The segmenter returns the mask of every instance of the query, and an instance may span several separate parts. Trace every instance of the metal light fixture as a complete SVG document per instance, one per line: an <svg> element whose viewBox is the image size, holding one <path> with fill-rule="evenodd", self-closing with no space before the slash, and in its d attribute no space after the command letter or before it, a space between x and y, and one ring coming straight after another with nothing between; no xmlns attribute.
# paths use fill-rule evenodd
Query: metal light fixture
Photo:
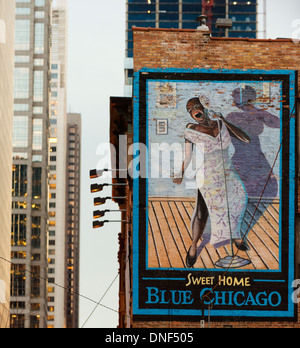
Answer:
<svg viewBox="0 0 300 348"><path fill-rule="evenodd" d="M119 222L130 223L125 220L105 220L103 221L94 221L93 223L93 227L94 229L103 227L105 223Z"/></svg>
<svg viewBox="0 0 300 348"><path fill-rule="evenodd" d="M104 187L113 186L125 186L128 184L126 183L120 183L110 184L106 183L104 184L92 184L91 187L91 193L94 193L102 191Z"/></svg>
<svg viewBox="0 0 300 348"><path fill-rule="evenodd" d="M106 213L113 212L118 212L127 211L124 209L122 210L104 210L102 211L98 210L93 212L94 219L96 219L104 217Z"/></svg>
<svg viewBox="0 0 300 348"><path fill-rule="evenodd" d="M127 183L105 183L99 184L95 183L90 186L91 193L95 193L103 191L104 187L113 186L127 186ZM94 206L100 206L104 205L107 201L112 199L117 200L127 199L127 196L121 196L119 197L98 197L94 198ZM104 227L103 226L107 223L113 222L117 222L130 223L125 220L108 220L100 221L96 220L98 221L93 221L93 229ZM105 209L107 210L97 210L93 212L94 219L98 219L104 217L106 213L110 212L114 212L127 211L125 210L111 210ZM102 176L104 172L113 171L115 170L107 169L98 170L94 169L90 171L90 178L93 179L98 178ZM120 172L123 169L119 169Z"/></svg>
<svg viewBox="0 0 300 348"><path fill-rule="evenodd" d="M99 197L94 198L94 206L99 206L105 204L107 200L115 199L116 200L121 199L119 200L124 199L128 198L125 196L124 196L122 197L107 197L103 198Z"/></svg>
<svg viewBox="0 0 300 348"><path fill-rule="evenodd" d="M100 177L105 173L103 172L122 171L128 171L128 169L100 169L102 170L92 169L94 170L90 170L90 179L94 179Z"/></svg>

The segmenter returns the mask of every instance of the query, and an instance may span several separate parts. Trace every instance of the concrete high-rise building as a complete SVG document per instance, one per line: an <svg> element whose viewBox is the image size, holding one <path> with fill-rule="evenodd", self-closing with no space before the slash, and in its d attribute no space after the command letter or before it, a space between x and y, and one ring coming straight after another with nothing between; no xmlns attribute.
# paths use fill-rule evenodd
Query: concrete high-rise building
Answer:
<svg viewBox="0 0 300 348"><path fill-rule="evenodd" d="M6 328L10 326L10 317L9 313L10 303L10 270L11 266L10 261L11 257L10 248L11 220L11 189L12 147L12 128L13 106L13 85L14 53L14 29L15 7L14 1L0 0L0 74L1 78L0 87L0 121L1 125L0 134L0 203L1 207L0 212L0 283L0 328Z"/></svg>
<svg viewBox="0 0 300 348"><path fill-rule="evenodd" d="M79 318L79 299L78 295L79 291L79 276L80 240L80 200L81 156L81 114L69 113L67 123L67 200L66 204L67 209L66 218L66 241L65 245L66 249L65 264L65 274L66 272L65 285L66 289L65 296L66 318L67 319L66 326L68 328L78 328Z"/></svg>
<svg viewBox="0 0 300 348"><path fill-rule="evenodd" d="M217 36L240 37L257 38L258 29L257 24L257 14L258 0L240 0L236 1L232 0L127 0L126 27L126 35L125 72L125 84L124 95L128 97L132 96L133 62L133 44L132 27L144 27L170 29L196 29L199 24L197 17L202 14L207 15L207 24L211 31L212 36ZM216 27L216 22L217 18L232 19L232 28L227 31L220 32L220 29Z"/></svg>
<svg viewBox="0 0 300 348"><path fill-rule="evenodd" d="M53 284L65 285L65 243L66 195L66 154L67 120L66 102L67 94L67 0L53 0L52 19L51 69L50 123L50 151L49 174L49 232L48 251L49 255L48 260L48 328L64 328L66 325L66 314L64 302L64 289Z"/></svg>
<svg viewBox="0 0 300 348"><path fill-rule="evenodd" d="M47 328L47 264L48 204L48 177L49 133L49 87L51 9L51 0L15 0L16 7L15 36L14 106L13 129L13 167L11 236L12 254L11 279L11 328Z"/></svg>

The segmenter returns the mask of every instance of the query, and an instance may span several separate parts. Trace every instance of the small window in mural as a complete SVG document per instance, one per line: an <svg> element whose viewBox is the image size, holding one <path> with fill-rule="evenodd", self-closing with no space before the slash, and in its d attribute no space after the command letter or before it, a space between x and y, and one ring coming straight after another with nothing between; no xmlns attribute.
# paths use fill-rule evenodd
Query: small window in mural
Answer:
<svg viewBox="0 0 300 348"><path fill-rule="evenodd" d="M168 133L168 120L166 119L158 119L156 122L156 131L157 135L167 135Z"/></svg>

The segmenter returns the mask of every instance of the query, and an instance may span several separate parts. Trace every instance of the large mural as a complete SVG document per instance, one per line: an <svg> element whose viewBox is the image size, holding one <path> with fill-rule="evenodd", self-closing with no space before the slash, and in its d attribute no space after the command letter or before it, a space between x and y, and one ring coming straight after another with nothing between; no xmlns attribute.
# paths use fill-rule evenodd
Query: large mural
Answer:
<svg viewBox="0 0 300 348"><path fill-rule="evenodd" d="M218 320L224 320L229 317L289 319L293 320L296 314L291 295L294 272L295 156L295 121L294 115L295 91L295 73L291 71L224 71L199 70L195 71L155 71L145 69L135 74L134 124L135 156L134 196L134 315L148 315L163 316L167 315L197 317L202 313Z"/></svg>

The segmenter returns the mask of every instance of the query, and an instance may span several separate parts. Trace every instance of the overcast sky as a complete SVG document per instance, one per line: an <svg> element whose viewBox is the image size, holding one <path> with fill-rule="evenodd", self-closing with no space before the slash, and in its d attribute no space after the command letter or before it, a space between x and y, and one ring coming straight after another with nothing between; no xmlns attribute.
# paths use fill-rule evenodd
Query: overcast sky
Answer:
<svg viewBox="0 0 300 348"><path fill-rule="evenodd" d="M69 36L68 111L82 113L82 172L81 195L81 246L80 293L98 302L118 273L118 265L117 261L119 224L110 224L99 230L92 230L93 198L89 191L89 170L95 168L100 157L96 154L99 144L109 141L109 96L123 96L124 74L123 70L125 51L125 0L69 0ZM267 0L267 38L288 37L297 36L300 40L300 31L293 27L293 23L300 28L300 0ZM118 326L118 314L99 305L86 324L85 328L114 327ZM117 311L118 307L118 280L105 296L101 303ZM82 326L96 305L87 299L81 298L80 303L80 326ZM117 220L120 215L111 213L110 217ZM109 196L110 190L103 192ZM299 22L294 21L299 18Z"/></svg>

